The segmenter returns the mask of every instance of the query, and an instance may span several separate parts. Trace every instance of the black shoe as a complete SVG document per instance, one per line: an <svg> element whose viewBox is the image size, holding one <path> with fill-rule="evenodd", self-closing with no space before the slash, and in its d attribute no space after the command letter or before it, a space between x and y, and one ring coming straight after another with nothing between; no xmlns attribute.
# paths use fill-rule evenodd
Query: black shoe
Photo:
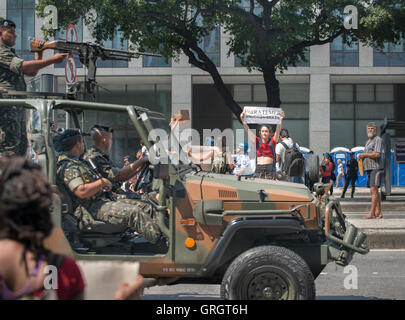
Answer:
<svg viewBox="0 0 405 320"><path fill-rule="evenodd" d="M343 195L342 194L340 198L342 198L342 199L346 197Z"/></svg>

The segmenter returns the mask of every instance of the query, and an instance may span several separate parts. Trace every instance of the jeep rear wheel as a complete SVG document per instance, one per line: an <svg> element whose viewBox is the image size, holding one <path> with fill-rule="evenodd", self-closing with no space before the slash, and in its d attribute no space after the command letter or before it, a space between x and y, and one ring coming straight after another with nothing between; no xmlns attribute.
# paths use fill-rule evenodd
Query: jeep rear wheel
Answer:
<svg viewBox="0 0 405 320"><path fill-rule="evenodd" d="M283 247L271 246L261 246L249 250L243 253L234 260L228 268L221 283L220 294L222 299L231 300L306 300L315 298L315 285L313 276L306 262L298 255L292 251Z"/></svg>

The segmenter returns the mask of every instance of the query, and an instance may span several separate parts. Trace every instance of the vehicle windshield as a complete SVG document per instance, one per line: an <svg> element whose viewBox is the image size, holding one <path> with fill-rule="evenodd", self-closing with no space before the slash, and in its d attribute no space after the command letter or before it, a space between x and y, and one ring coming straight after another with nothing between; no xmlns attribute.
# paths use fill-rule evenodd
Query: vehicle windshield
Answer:
<svg viewBox="0 0 405 320"><path fill-rule="evenodd" d="M171 164L173 164L176 168L191 165L186 152L187 144L181 145L179 141L179 134L180 136L179 126L175 126L172 131L170 125L170 120L162 114L155 112L147 111L146 113L154 130L149 132L148 141L156 141L156 143L148 153L158 158L150 161L159 162L163 164L167 164L169 158Z"/></svg>

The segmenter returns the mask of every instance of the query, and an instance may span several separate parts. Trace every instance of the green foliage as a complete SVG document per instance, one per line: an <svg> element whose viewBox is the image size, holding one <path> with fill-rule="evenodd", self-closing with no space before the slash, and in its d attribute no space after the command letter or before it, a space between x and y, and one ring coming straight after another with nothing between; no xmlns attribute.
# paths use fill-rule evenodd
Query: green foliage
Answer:
<svg viewBox="0 0 405 320"><path fill-rule="evenodd" d="M405 28L404 0L214 0L40 0L36 7L38 15L42 17L45 6L51 4L58 8L59 27L64 28L71 23L76 23L80 16L84 16L84 21L90 28L98 42L111 38L117 28L122 31L125 39L129 39L139 50L160 53L167 59L177 58L181 52L187 55L190 63L210 73L216 85L223 87L223 83L215 66L198 45L209 32L220 25L230 36L228 43L230 49L228 53L234 53L249 70L257 69L262 72L267 89L279 95L278 85L274 75L277 70L283 71L290 65L294 65L301 60L305 60L305 52L309 47L332 42L335 38L340 37L347 43L360 40L365 43L381 46L386 41L398 42ZM344 10L347 5L356 6L359 16L358 29L346 29L344 25L345 17ZM44 36L52 36L54 31L44 29ZM272 106L279 103L277 96ZM234 101L228 97L225 97L225 101ZM225 89L220 94L228 94Z"/></svg>
<svg viewBox="0 0 405 320"><path fill-rule="evenodd" d="M191 44L198 44L209 31L221 24L231 36L229 41L230 51L240 58L243 66L263 71L267 65L275 65L280 71L304 58L305 48L310 46L330 42L340 34L346 42L360 39L364 42L382 44L384 40L398 41L404 25L404 8L401 0L380 1L376 0L263 0L125 0L40 0L36 8L39 16L43 17L43 9L50 4L55 5L59 12L59 26L64 29L71 23L76 23L81 15L85 15L85 24L90 25L94 36L99 41L109 39L117 28L124 33L124 38L128 39L139 48L161 53L168 58L176 56L187 47L193 49ZM347 30L343 27L344 19L344 8L349 5L354 5L359 11L359 30ZM43 30L45 36L53 36L54 30Z"/></svg>

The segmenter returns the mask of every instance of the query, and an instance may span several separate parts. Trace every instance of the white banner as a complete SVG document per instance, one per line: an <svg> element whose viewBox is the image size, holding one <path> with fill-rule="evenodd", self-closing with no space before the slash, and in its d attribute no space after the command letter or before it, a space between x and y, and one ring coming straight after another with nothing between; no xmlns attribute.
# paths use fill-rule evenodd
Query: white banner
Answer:
<svg viewBox="0 0 405 320"><path fill-rule="evenodd" d="M256 107L252 106L245 106L243 110L245 114L245 118L244 119L245 123L250 124L248 123L257 124L257 123L264 124L281 124L281 117L280 115L283 109L279 108Z"/></svg>

